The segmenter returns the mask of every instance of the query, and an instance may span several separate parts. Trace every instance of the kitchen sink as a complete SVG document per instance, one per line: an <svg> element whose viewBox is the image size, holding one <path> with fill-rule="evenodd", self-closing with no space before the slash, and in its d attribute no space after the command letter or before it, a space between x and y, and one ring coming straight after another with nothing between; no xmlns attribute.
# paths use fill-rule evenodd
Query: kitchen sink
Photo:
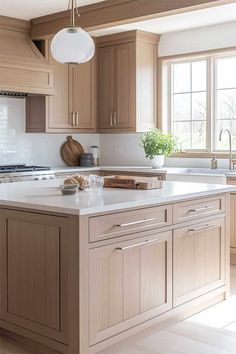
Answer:
<svg viewBox="0 0 236 354"><path fill-rule="evenodd" d="M194 182L198 182L214 184L226 184L227 182L227 175L230 171L230 173L235 173L236 176L236 171L232 171L228 169L221 169L199 168L188 168L172 167L168 168L168 167L164 169L166 169L167 173L166 179L170 181L179 181Z"/></svg>
<svg viewBox="0 0 236 354"><path fill-rule="evenodd" d="M191 173L208 174L217 174L224 175L230 172L232 172L228 169L218 169L202 168L187 168L186 171L186 173Z"/></svg>

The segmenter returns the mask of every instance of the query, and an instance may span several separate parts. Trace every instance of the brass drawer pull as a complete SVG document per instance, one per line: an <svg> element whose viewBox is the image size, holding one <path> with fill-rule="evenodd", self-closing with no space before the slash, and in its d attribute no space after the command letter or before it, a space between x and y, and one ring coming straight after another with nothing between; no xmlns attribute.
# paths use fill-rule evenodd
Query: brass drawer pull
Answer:
<svg viewBox="0 0 236 354"><path fill-rule="evenodd" d="M75 124L75 112L72 112L72 125L74 128Z"/></svg>
<svg viewBox="0 0 236 354"><path fill-rule="evenodd" d="M158 241L158 239L154 239L152 240L147 240L143 242L128 246L122 247L118 247L114 249L117 251L123 251L128 249L137 248L135 247L143 246L148 244L153 243Z"/></svg>
<svg viewBox="0 0 236 354"><path fill-rule="evenodd" d="M116 126L118 122L117 116L117 112L114 112L114 125Z"/></svg>
<svg viewBox="0 0 236 354"><path fill-rule="evenodd" d="M113 122L113 112L111 112L110 115L110 126L112 127L114 125Z"/></svg>
<svg viewBox="0 0 236 354"><path fill-rule="evenodd" d="M76 112L76 125L78 128L79 124L79 114L80 113Z"/></svg>
<svg viewBox="0 0 236 354"><path fill-rule="evenodd" d="M132 222L124 224L116 224L113 226L123 228L136 225L144 223L151 221L153 221L156 219L154 218L148 218L150 219L146 219Z"/></svg>
<svg viewBox="0 0 236 354"><path fill-rule="evenodd" d="M189 212L198 212L207 210L213 208L213 206L206 206L201 208L195 209L190 209Z"/></svg>
<svg viewBox="0 0 236 354"><path fill-rule="evenodd" d="M207 225L197 228L193 229L189 229L189 232L195 232L207 229L214 227L216 226L213 224L207 224Z"/></svg>

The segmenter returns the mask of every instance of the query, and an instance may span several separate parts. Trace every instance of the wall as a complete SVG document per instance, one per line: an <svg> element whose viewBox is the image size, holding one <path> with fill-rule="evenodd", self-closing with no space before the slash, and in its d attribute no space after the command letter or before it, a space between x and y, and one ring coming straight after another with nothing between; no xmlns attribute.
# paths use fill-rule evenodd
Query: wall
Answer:
<svg viewBox="0 0 236 354"><path fill-rule="evenodd" d="M62 144L66 139L67 134L25 134L25 99L7 98L0 97L0 164L22 163L42 165L56 166L60 167L65 165L60 156L60 148ZM73 134L73 137L80 142L86 151L88 151L90 145L99 145L99 134Z"/></svg>
<svg viewBox="0 0 236 354"><path fill-rule="evenodd" d="M0 98L0 164L13 163L17 163L40 164L54 166L63 166L64 164L60 157L60 146L65 141L67 134L25 134L25 107L24 100L10 98ZM159 47L159 56L163 56L228 47L236 46L236 22L175 33L162 35ZM84 147L87 151L91 144L100 145L101 163L107 165L150 165L149 161L145 159L144 153L137 143L138 134L105 134L101 135L75 134L74 136ZM210 163L209 159L168 159L167 164L171 166L196 166L209 167ZM219 167L227 167L227 161L220 161Z"/></svg>
<svg viewBox="0 0 236 354"><path fill-rule="evenodd" d="M215 49L232 47L236 46L236 22L230 22L228 23L196 29L191 30L167 34L162 35L160 40L159 49L159 57L202 51L210 50Z"/></svg>
<svg viewBox="0 0 236 354"><path fill-rule="evenodd" d="M236 22L224 24L175 33L165 34L161 36L159 47L159 56L162 57L172 55L188 53L236 46ZM138 134L105 135L103 134L100 139L101 149L102 163L106 165L112 164L123 165L147 165L151 163L146 159L142 150L137 143ZM210 167L210 159L182 159L174 158L165 160L168 166ZM220 160L218 164L220 168L228 168L228 160Z"/></svg>
<svg viewBox="0 0 236 354"><path fill-rule="evenodd" d="M142 149L138 144L137 140L140 134L102 134L100 138L101 160L101 165L122 166L151 166L150 160L146 159L144 153ZM210 168L210 159L182 158L167 158L165 164L166 166L175 167L179 166L186 167L205 167ZM228 168L228 160L218 160L218 168Z"/></svg>

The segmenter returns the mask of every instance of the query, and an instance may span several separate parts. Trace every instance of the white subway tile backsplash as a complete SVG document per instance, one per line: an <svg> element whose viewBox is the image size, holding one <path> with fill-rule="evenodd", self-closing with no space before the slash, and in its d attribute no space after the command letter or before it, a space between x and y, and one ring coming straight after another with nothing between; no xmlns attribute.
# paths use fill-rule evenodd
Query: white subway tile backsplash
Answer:
<svg viewBox="0 0 236 354"><path fill-rule="evenodd" d="M20 163L44 165L55 166L63 166L65 165L60 156L60 149L68 134L45 134L25 133L25 99L0 97L0 164ZM99 134L73 134L72 136L81 143L85 150L88 151L91 145L99 145Z"/></svg>

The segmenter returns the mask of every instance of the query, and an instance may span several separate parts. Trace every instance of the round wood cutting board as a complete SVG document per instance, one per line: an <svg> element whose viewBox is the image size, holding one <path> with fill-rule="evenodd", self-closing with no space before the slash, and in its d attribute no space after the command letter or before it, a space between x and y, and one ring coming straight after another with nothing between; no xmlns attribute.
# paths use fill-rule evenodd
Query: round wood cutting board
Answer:
<svg viewBox="0 0 236 354"><path fill-rule="evenodd" d="M84 150L81 144L72 138L72 136L68 136L66 142L62 144L60 152L61 152L61 156L64 162L69 166L79 166L80 162L80 157L84 152Z"/></svg>

